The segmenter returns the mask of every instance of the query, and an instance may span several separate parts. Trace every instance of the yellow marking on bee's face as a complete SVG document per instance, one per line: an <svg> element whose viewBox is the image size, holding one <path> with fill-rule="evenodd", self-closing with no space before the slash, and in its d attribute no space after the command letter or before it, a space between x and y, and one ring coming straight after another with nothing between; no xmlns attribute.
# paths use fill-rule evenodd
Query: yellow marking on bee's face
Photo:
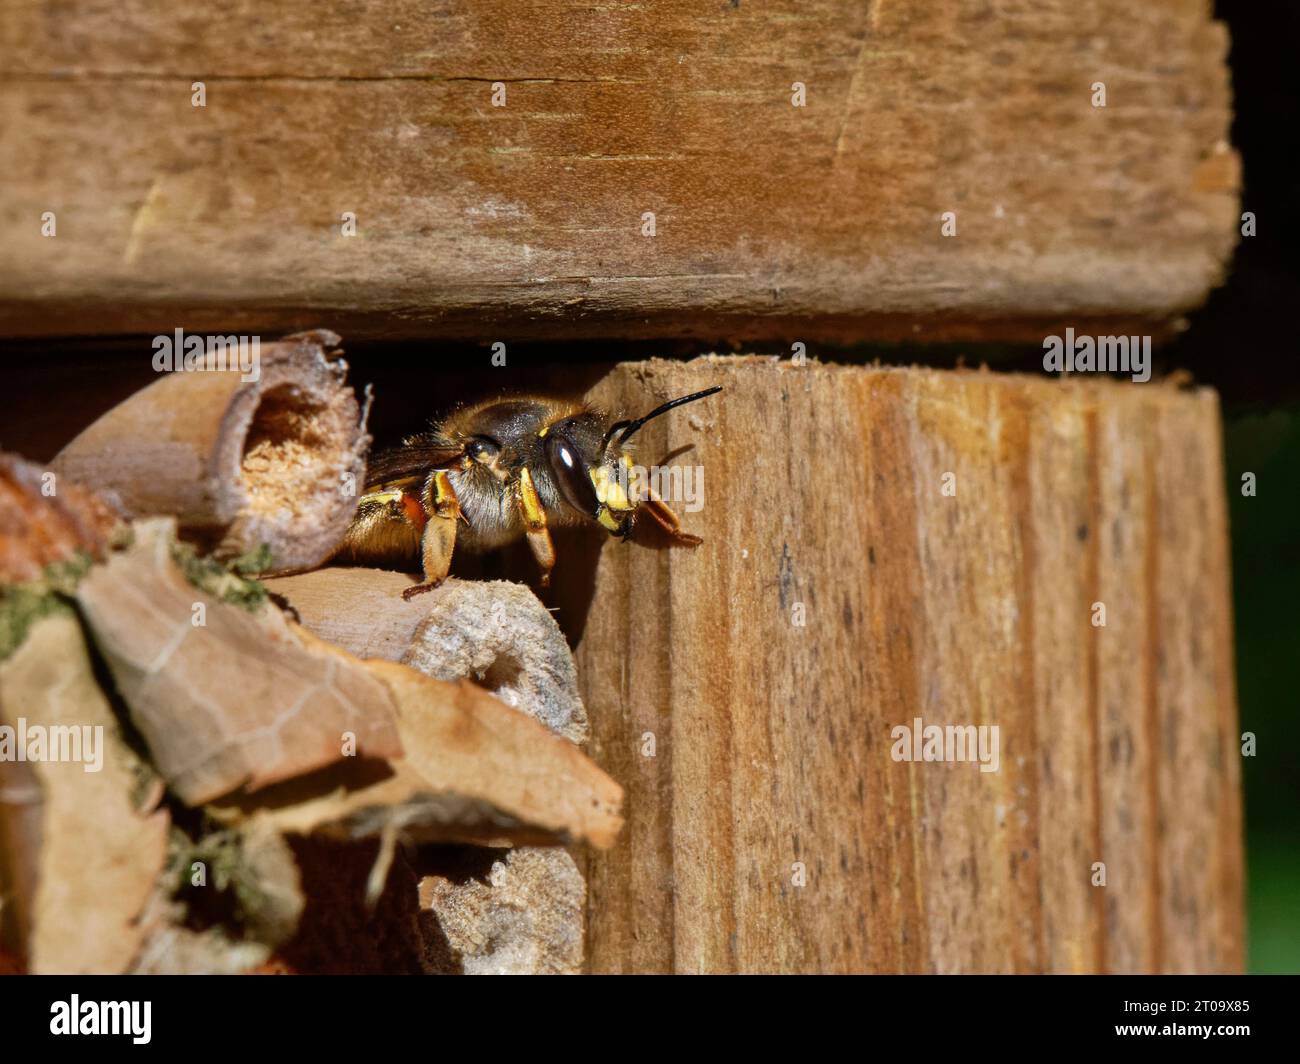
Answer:
<svg viewBox="0 0 1300 1064"><path fill-rule="evenodd" d="M544 426L537 434L538 438L543 438L546 436L550 426Z"/></svg>
<svg viewBox="0 0 1300 1064"><path fill-rule="evenodd" d="M367 493L362 496L360 501L364 502L379 503L389 503L398 501L403 497L404 492L400 490L387 490Z"/></svg>
<svg viewBox="0 0 1300 1064"><path fill-rule="evenodd" d="M597 498L610 510L626 512L636 508L629 499L620 478L610 476L608 468L604 466L598 466L591 470L590 476L597 493Z"/></svg>
<svg viewBox="0 0 1300 1064"><path fill-rule="evenodd" d="M621 521L615 517L611 509L607 508L602 508L598 517L599 523L609 531L615 533L621 531Z"/></svg>

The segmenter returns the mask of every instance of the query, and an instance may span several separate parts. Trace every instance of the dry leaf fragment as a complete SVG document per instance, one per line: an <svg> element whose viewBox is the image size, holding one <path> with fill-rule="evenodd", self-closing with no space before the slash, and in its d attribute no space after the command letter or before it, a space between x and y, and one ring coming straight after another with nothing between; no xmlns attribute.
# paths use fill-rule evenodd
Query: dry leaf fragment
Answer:
<svg viewBox="0 0 1300 1064"><path fill-rule="evenodd" d="M242 788L252 790L327 766L346 756L345 735L355 736L355 753L389 759L402 753L390 694L359 661L300 630L269 604L250 611L212 598L187 581L173 558L173 522L160 519L136 523L134 543L92 570L77 586L76 596L99 647L158 768L174 792L193 806Z"/></svg>
<svg viewBox="0 0 1300 1064"><path fill-rule="evenodd" d="M95 679L81 627L70 608L37 619L22 645L0 665L0 724L16 728L21 717L24 729L66 727L83 729L81 760L0 761L0 869L10 903L5 907L6 930L16 931L33 973L120 973L128 970L145 934L139 920L165 860L169 817L165 810L153 811L162 789L148 784L152 774L123 741L115 715ZM99 769L86 771L98 759Z"/></svg>

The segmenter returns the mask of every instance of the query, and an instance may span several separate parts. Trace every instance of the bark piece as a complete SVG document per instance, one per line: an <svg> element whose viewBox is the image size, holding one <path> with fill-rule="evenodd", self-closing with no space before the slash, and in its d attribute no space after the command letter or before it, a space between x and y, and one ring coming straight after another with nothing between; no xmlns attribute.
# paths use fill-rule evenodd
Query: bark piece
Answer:
<svg viewBox="0 0 1300 1064"><path fill-rule="evenodd" d="M73 559L80 551L97 558L106 547L117 517L101 498L94 493L54 476L46 480L48 470L8 453L0 453L0 585L36 581L42 578L48 565Z"/></svg>
<svg viewBox="0 0 1300 1064"><path fill-rule="evenodd" d="M184 533L215 547L221 556L235 557L268 545L267 569L306 568L323 562L342 538L355 508L356 490L364 481L364 455L370 442L354 392L345 382L346 363L333 357L340 337L323 329L261 346L256 380L244 380L240 369L172 371L107 412L72 441L55 457L52 468L76 481L97 486L129 516L174 515Z"/></svg>
<svg viewBox="0 0 1300 1064"><path fill-rule="evenodd" d="M31 973L114 974L128 970L145 936L140 918L162 870L167 846L169 814L155 808L162 793L161 783L124 742L116 717L96 681L80 625L69 608L34 622L23 644L0 665L0 725L16 728L60 728L91 729L100 768L86 772L92 761L48 760L20 763L0 757L0 820L5 830L0 841L0 871L7 903L0 915L8 939L23 949Z"/></svg>
<svg viewBox="0 0 1300 1064"><path fill-rule="evenodd" d="M252 790L324 767L345 757L345 732L354 735L358 754L389 759L402 751L388 691L359 661L308 634L268 604L250 610L212 597L189 582L174 559L171 521L137 522L134 543L92 570L80 583L75 594L100 649L160 772L181 799L194 806L241 788ZM194 625L201 607L203 624Z"/></svg>
<svg viewBox="0 0 1300 1064"><path fill-rule="evenodd" d="M548 610L525 585L504 581L468 581L451 578L435 590L405 602L400 594L412 582L408 575L372 569L336 567L266 581L267 588L285 597L307 629L356 655L404 663L433 678L445 680L471 679L507 704L542 722L553 732L579 744L586 741L588 731L587 715L578 692L576 671L567 642Z"/></svg>
<svg viewBox="0 0 1300 1064"><path fill-rule="evenodd" d="M438 790L486 799L535 825L588 841L598 848L611 846L622 822L618 814L622 789L590 761L573 743L552 734L542 725L464 680L453 685L428 678L405 666L375 661L369 663L372 673L387 683L397 702L407 762ZM451 694L449 698L436 698L439 691Z"/></svg>
<svg viewBox="0 0 1300 1064"><path fill-rule="evenodd" d="M322 788L320 780L307 781L303 788L291 783L277 788L274 794L221 799L208 808L223 822L239 824L260 816L282 834L318 835L343 841L389 837L417 844L449 842L499 846L521 843L555 843L572 837L567 827L543 828L505 810L493 800L443 792L432 785L415 769L401 760L394 762L382 780L356 780L347 773L341 774L333 788Z"/></svg>

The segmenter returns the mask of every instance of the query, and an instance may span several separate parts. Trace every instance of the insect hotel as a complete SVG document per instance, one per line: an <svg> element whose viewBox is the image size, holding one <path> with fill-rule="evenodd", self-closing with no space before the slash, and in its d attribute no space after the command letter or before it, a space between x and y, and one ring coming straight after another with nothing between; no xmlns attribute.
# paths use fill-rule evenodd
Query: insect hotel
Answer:
<svg viewBox="0 0 1300 1064"><path fill-rule="evenodd" d="M7 165L0 201L0 323L8 374L0 414L0 959L15 972L391 973L1233 972L1243 967L1242 820L1222 444L1217 396L1160 364L1161 349L1226 272L1241 212L1222 29L1203 4L1151 3L1096 45L1109 3L1053 0L991 18L976 1L608 6L536 0L509 12L463 0L432 15L386 0L336 27L337 4L193 6L177 21L133 0L108 8L72 0L55 21L24 7L0 48Z"/></svg>

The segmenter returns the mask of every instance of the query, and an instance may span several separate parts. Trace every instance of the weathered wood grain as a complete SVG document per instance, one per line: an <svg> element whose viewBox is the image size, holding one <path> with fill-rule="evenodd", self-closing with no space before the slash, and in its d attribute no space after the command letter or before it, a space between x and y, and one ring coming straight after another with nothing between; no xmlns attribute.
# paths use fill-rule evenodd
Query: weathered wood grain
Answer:
<svg viewBox="0 0 1300 1064"><path fill-rule="evenodd" d="M436 334L490 340L540 336L668 336L826 338L1035 338L1062 321L1086 330L1097 319L1158 329L1200 300L1219 277L1236 238L1238 163L1226 140L1230 119L1225 33L1205 0L1046 0L1033 4L961 0L809 0L591 5L570 0L408 0L152 5L139 0L13 0L0 27L0 230L0 334L152 333L184 328L280 332L329 322L350 337ZM944 211L957 212L957 236L940 235ZM206 83L206 107L191 106L192 82ZM1106 83L1107 107L1092 107L1092 83ZM57 215L57 236L40 235L44 211ZM341 216L355 211L357 236L340 235ZM807 106L791 106L793 83L806 85ZM656 236L642 236L642 213L655 212ZM506 86L506 106L491 105L495 82Z"/></svg>
<svg viewBox="0 0 1300 1064"><path fill-rule="evenodd" d="M704 509L683 519L706 543L695 551L605 545L577 658L593 731L590 755L626 789L626 825L617 845L589 862L588 958L593 971L929 971L1176 972L1241 970L1243 954L1240 804L1223 476L1217 400L1212 392L1163 385L890 368L804 367L754 357L620 365L592 394L601 402L631 410L717 383L722 395L646 426L638 452L647 465L674 449L705 469ZM894 762L890 728L917 718L933 724L998 725L1001 769L982 774L974 764ZM794 863L806 865L806 886L793 885ZM1105 863L1105 886L1094 886L1094 862ZM1096 602L1106 605L1105 627L1093 626ZM955 474L956 495L942 494L945 473Z"/></svg>

